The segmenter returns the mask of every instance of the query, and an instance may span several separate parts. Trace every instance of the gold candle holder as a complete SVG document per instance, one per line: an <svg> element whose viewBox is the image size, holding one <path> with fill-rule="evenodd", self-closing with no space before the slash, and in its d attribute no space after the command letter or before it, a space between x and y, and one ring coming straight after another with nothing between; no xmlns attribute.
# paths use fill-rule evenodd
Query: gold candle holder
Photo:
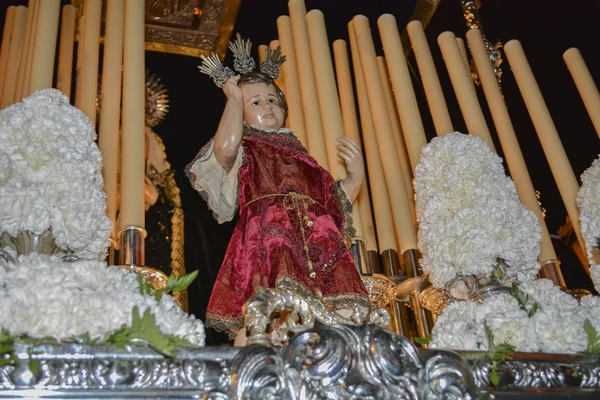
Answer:
<svg viewBox="0 0 600 400"><path fill-rule="evenodd" d="M418 251L415 249L410 249L403 252L404 270L408 279L398 284L395 289L396 299L407 304L414 312L417 331L419 337L425 339L431 332L433 325L433 315L420 304L420 295L426 284L423 279L422 272L418 263Z"/></svg>
<svg viewBox="0 0 600 400"><path fill-rule="evenodd" d="M560 261L555 259L553 260L547 260L541 264L540 274L542 278L545 278L553 281L555 285L559 286L566 289L566 284L563 277L562 272L560 268Z"/></svg>

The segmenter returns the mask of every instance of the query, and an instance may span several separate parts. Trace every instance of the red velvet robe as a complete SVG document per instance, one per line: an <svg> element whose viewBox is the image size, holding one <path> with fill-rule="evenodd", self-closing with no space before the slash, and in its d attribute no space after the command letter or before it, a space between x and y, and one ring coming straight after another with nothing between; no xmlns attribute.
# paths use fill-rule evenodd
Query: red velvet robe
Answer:
<svg viewBox="0 0 600 400"><path fill-rule="evenodd" d="M365 308L370 306L368 296L346 244L352 236L351 217L352 207L339 183L311 157L293 133L287 130L276 132L265 132L245 126L240 161L229 174L237 174L237 204L239 218L219 273L208 305L206 325L233 334L243 326L242 306L261 287L270 288L277 287L289 288L300 292L322 295L323 301L333 309L352 309L356 305ZM219 190L210 191L199 181L203 172L198 163L205 162L212 151L212 142L203 148L187 170L193 185L208 201L214 212ZM309 275L309 260L316 275L313 279ZM220 222L229 219L232 215L225 217L216 215ZM217 159L212 154L213 164Z"/></svg>

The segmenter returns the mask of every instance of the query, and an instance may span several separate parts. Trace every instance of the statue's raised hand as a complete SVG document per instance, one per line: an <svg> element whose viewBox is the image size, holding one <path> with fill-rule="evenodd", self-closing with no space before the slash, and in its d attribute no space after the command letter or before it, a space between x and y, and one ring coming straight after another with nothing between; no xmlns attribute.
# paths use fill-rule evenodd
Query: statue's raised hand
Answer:
<svg viewBox="0 0 600 400"><path fill-rule="evenodd" d="M242 93L241 89L238 84L240 79L240 75L236 75L228 79L223 86L223 91L228 99L242 100Z"/></svg>

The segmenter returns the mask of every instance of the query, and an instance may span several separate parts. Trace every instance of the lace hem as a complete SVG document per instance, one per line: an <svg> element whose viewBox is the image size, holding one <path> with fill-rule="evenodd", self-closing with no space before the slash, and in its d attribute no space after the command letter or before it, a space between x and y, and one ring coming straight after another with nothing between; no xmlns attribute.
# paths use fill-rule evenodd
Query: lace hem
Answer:
<svg viewBox="0 0 600 400"><path fill-rule="evenodd" d="M234 318L228 318L212 314L207 314L206 317L205 326L213 329L217 331L226 333L230 340L234 340L236 336L238 331L244 327L244 319L242 316Z"/></svg>
<svg viewBox="0 0 600 400"><path fill-rule="evenodd" d="M342 185L343 181L340 179L335 182L333 195L334 201L343 214L342 233L347 247L349 248L352 244L353 239L357 231L353 227L353 219L352 215L353 211L353 206Z"/></svg>
<svg viewBox="0 0 600 400"><path fill-rule="evenodd" d="M198 191L203 199L207 202L208 206L213 212L213 217L220 223L231 221L238 210L238 200L241 168L244 162L243 147L240 145L233 168L228 172L220 165L213 151L213 139L211 139L199 152L192 162L186 167L185 172L194 189Z"/></svg>
<svg viewBox="0 0 600 400"><path fill-rule="evenodd" d="M311 296L320 298L332 311L337 311L347 309L351 310L356 306L362 307L369 311L371 307L371 303L368 296L354 293L349 293L330 296L324 296L320 293L314 293L302 282L288 276L282 276L277 279L275 286L277 288L291 290L299 293L305 296Z"/></svg>

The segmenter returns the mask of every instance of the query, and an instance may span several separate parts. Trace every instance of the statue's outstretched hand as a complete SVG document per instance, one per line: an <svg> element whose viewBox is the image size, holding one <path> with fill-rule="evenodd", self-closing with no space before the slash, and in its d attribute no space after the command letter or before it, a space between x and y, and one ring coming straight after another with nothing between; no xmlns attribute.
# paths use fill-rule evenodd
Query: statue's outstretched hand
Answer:
<svg viewBox="0 0 600 400"><path fill-rule="evenodd" d="M359 192L365 173L364 161L360 147L349 137L345 136L338 139L337 150L338 154L345 162L348 175L343 183L344 188L349 198L353 201Z"/></svg>
<svg viewBox="0 0 600 400"><path fill-rule="evenodd" d="M362 179L364 175L364 162L361 151L357 144L348 136L338 138L337 150L338 154L345 162L348 174L351 175L356 175Z"/></svg>

